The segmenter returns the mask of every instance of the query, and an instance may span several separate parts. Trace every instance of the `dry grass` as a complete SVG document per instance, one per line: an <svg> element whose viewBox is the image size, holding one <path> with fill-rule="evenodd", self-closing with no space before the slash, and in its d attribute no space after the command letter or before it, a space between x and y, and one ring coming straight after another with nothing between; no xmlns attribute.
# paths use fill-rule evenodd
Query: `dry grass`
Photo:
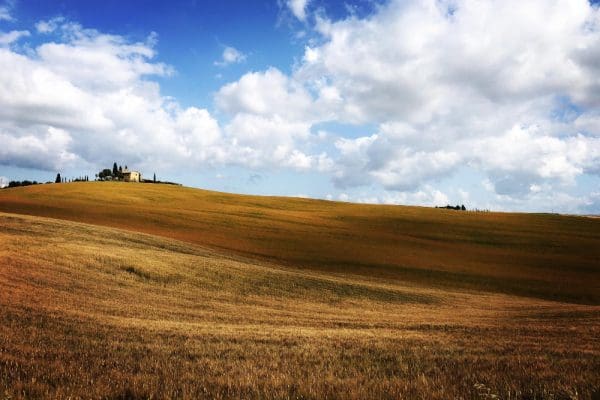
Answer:
<svg viewBox="0 0 600 400"><path fill-rule="evenodd" d="M0 398L300 398L523 399L594 398L600 387L600 307L505 294L511 290L492 286L489 292L476 281L470 291L448 279L421 277L405 281L349 268L347 273L325 267L320 257L310 270L295 268L300 253L290 243L290 264L280 265L223 252L171 239L64 221L0 213ZM577 262L598 254L590 251L585 255L572 255L568 279L593 282L556 293L570 293L576 298L598 299L587 289L598 284L597 264ZM248 231L266 233L268 229L293 229L291 222L283 219L260 228L245 225L234 237L252 244ZM553 235L524 246L526 252L553 241L559 252L579 246L575 241L564 245ZM158 220L144 230L169 229L170 217L150 213L132 222ZM338 221L319 230L333 242L359 233L334 229ZM598 244L597 225L586 229L585 222L578 237ZM333 214L352 206L323 203ZM198 228L229 219L227 215L205 220ZM363 239L378 249L374 233L369 231ZM341 257L344 251L334 251L321 257ZM421 209L400 209L399 213L422 213ZM391 223L372 218L362 224ZM225 228L215 226L215 235L225 235ZM570 225L572 220L545 223ZM392 235L381 226L381 237ZM554 264L545 269L550 275L556 269ZM282 252L283 245L278 243L273 252ZM211 214L204 209L197 218Z"/></svg>
<svg viewBox="0 0 600 400"><path fill-rule="evenodd" d="M536 214L474 213L416 207L362 205L302 199L232 195L176 186L97 182L52 185L41 185L0 191L0 211L50 217L113 227L176 239L270 262L328 273L376 276L393 281L410 282L417 286L484 291L587 304L600 304L600 285L598 275L600 260L600 220L581 217Z"/></svg>

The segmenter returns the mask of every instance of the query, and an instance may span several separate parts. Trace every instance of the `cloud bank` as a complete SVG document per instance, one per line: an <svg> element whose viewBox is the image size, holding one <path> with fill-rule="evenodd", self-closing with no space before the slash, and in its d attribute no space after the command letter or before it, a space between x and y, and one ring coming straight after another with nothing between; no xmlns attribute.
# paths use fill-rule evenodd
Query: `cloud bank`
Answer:
<svg viewBox="0 0 600 400"><path fill-rule="evenodd" d="M146 42L131 43L121 36L103 34L60 19L38 22L36 30L42 34L57 33L52 38L25 54L9 47L0 48L0 62L6 69L0 77L0 141L4 144L0 150L0 164L47 170L60 170L65 168L105 165L115 159L125 159L139 167L174 168L230 164L258 167L281 165L293 168L306 169L311 167L312 159L296 148L296 139L302 140L308 136L310 125L240 113L223 127L207 110L194 107L182 108L175 100L161 95L159 85L152 79L171 75L172 68L155 60L155 35L151 35ZM13 43L20 38L13 34L7 42ZM242 55L236 54L233 61L239 60ZM230 61L226 48L224 57Z"/></svg>
<svg viewBox="0 0 600 400"><path fill-rule="evenodd" d="M315 44L307 45L301 62L289 77L270 71L248 74L220 91L216 99L223 109L232 112L273 113L289 120L378 125L378 130L361 137L336 139L332 179L340 189L375 184L391 191L419 191L423 186L452 176L458 169L469 168L485 175L495 194L513 199L539 196L540 190L548 193L573 186L582 174L598 175L600 160L600 131L598 107L600 103L600 11L586 0L477 1L471 0L411 0L389 2L364 19L353 16L335 22L317 14ZM267 95L260 93L259 87L268 88Z"/></svg>

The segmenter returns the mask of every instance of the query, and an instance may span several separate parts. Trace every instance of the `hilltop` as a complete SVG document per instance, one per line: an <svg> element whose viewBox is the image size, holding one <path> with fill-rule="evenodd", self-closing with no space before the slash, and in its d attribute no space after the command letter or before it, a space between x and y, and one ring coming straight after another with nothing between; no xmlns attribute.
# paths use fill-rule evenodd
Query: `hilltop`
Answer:
<svg viewBox="0 0 600 400"><path fill-rule="evenodd" d="M455 212L451 210L417 207L354 204L296 198L237 195L176 186L130 184L119 182L81 182L66 184L31 186L0 191L0 211L56 218L118 228L161 236L208 247L233 254L307 270L375 277L390 281L408 282L421 286L487 291L589 304L600 304L598 273L600 262L600 219L544 214Z"/></svg>

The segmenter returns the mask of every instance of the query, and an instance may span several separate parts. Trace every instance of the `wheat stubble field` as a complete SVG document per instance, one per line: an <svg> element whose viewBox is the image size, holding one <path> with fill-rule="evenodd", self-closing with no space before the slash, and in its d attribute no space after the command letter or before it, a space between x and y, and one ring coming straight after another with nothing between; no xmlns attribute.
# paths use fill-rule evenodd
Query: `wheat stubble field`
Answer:
<svg viewBox="0 0 600 400"><path fill-rule="evenodd" d="M413 207L371 206L297 199L242 196L169 186L114 183L82 183L37 186L0 191L0 398L307 398L526 399L597 398L600 386L600 219L532 214L468 213Z"/></svg>

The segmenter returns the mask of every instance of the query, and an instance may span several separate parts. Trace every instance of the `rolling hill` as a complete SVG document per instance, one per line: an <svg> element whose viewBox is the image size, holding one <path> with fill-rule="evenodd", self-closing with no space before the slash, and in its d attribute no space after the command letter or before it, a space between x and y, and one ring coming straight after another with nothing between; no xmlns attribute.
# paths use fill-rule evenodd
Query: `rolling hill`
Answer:
<svg viewBox="0 0 600 400"><path fill-rule="evenodd" d="M473 213L415 207L362 205L301 199L234 195L173 186L91 182L34 186L0 191L0 395L9 398L257 398L322 399L406 398L423 399L470 398L552 399L563 398L591 399L600 394L600 350L596 343L600 333L599 279L600 220L544 214Z"/></svg>
<svg viewBox="0 0 600 400"><path fill-rule="evenodd" d="M435 286L492 291L590 304L600 304L600 283L598 277L600 261L600 219L546 214L479 213L417 207L368 205L290 198L235 195L174 186L99 182L42 185L0 191L0 211L49 217L113 227L171 238L233 253L296 267L337 273L365 275Z"/></svg>

